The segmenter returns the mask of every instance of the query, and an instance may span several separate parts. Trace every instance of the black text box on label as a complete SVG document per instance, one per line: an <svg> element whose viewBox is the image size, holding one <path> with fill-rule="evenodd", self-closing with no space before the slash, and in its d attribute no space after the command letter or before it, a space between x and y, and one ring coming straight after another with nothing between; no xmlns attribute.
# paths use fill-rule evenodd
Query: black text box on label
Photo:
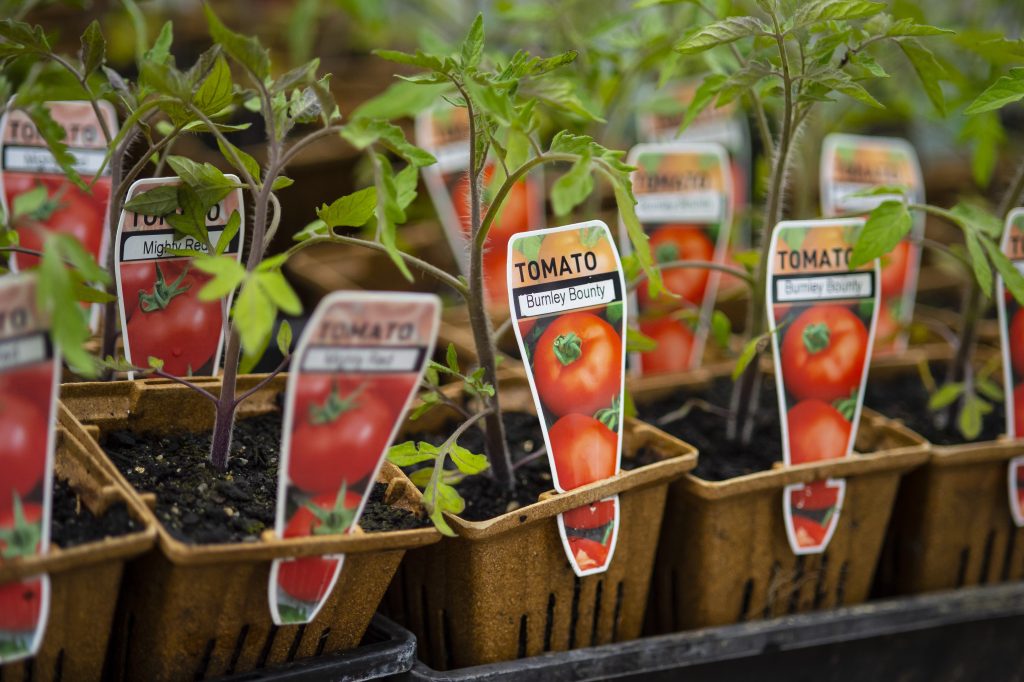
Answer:
<svg viewBox="0 0 1024 682"><path fill-rule="evenodd" d="M854 272L850 273L839 273L781 276L775 277L772 291L773 303L791 303L874 298L874 277L872 272Z"/></svg>
<svg viewBox="0 0 1024 682"><path fill-rule="evenodd" d="M621 284L617 273L605 273L600 275L594 275L518 288L514 288L513 297L517 318L527 318L608 304L622 300Z"/></svg>
<svg viewBox="0 0 1024 682"><path fill-rule="evenodd" d="M418 372L423 363L427 348L422 346L310 346L305 352L302 362L302 371L307 372L331 373L338 372L363 373L391 373Z"/></svg>

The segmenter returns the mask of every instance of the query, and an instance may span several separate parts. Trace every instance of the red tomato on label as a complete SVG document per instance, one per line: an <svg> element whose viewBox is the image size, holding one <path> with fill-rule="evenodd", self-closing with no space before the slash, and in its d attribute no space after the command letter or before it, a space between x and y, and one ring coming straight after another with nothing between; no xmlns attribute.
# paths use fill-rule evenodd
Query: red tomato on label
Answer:
<svg viewBox="0 0 1024 682"><path fill-rule="evenodd" d="M49 412L51 407L55 371L52 362L47 361L20 368L0 375L0 396L9 395L17 397L30 404L46 416Z"/></svg>
<svg viewBox="0 0 1024 682"><path fill-rule="evenodd" d="M278 583L282 590L292 597L300 601L318 603L326 594L338 564L338 560L319 557L304 557L295 560L283 561L278 568Z"/></svg>
<svg viewBox="0 0 1024 682"><path fill-rule="evenodd" d="M210 278L203 273L190 271L179 280L172 267L165 271L163 262L160 266L167 287L174 287L175 293L149 310L142 302L128 322L127 339L134 364L145 366L149 356L163 359L165 372L182 377L199 370L212 360L216 352L221 332L221 303L217 301L202 302L198 298L198 293ZM150 295L157 285L154 281L149 288Z"/></svg>
<svg viewBox="0 0 1024 682"><path fill-rule="evenodd" d="M614 475L616 467L618 444L617 434L595 418L581 414L569 414L559 419L549 430L549 437L559 485L565 490L570 490L592 482L604 479Z"/></svg>
<svg viewBox="0 0 1024 682"><path fill-rule="evenodd" d="M881 257L881 292L883 298L897 297L902 295L910 262L911 250L911 244L907 241L902 241L888 254Z"/></svg>
<svg viewBox="0 0 1024 682"><path fill-rule="evenodd" d="M370 475L375 468L386 447L393 424L393 413L383 401L365 389L354 400L348 410L340 413L334 420L311 424L309 415L302 417L297 413L291 443L288 468L290 480L304 491L315 493L328 493L338 490L344 481L354 484Z"/></svg>
<svg viewBox="0 0 1024 682"><path fill-rule="evenodd" d="M567 528L578 529L588 529L599 528L613 521L615 514L615 500L604 500L593 504L573 509L563 514L564 523Z"/></svg>
<svg viewBox="0 0 1024 682"><path fill-rule="evenodd" d="M0 396L0 467L0 509L9 509L12 503L14 490L23 500L42 480L45 467L48 428L46 417L43 412L22 398L11 395Z"/></svg>
<svg viewBox="0 0 1024 682"><path fill-rule="evenodd" d="M530 229L530 202L535 199L526 180L521 180L512 186L506 197L500 212L490 227L487 243L492 248L503 248L513 234ZM452 192L452 200L464 233L468 234L470 230L470 204L469 177L467 172L457 183ZM481 221L487 210L489 195L498 191L498 186L488 187L494 171L494 166L490 165L484 171L481 189L484 193Z"/></svg>
<svg viewBox="0 0 1024 682"><path fill-rule="evenodd" d="M666 263L680 260L709 262L714 260L714 245L702 229L689 225L667 225L654 231L650 238L650 248L658 263ZM709 270L698 268L670 268L662 271L662 278L666 289L680 296L686 301L699 306L702 302L709 277ZM641 304L648 305L651 301L646 280L637 288ZM672 299L663 299L666 304Z"/></svg>
<svg viewBox="0 0 1024 682"><path fill-rule="evenodd" d="M607 561L609 547L591 539L579 537L569 537L568 541L579 569L584 571L604 566Z"/></svg>
<svg viewBox="0 0 1024 682"><path fill-rule="evenodd" d="M578 253L593 252L595 265L593 272L614 272L618 267L613 247L602 228L594 228L574 229L551 233L544 236L538 255L540 261L549 261L553 258L558 262L564 256ZM551 281L556 278L547 277L535 282Z"/></svg>
<svg viewBox="0 0 1024 682"><path fill-rule="evenodd" d="M1019 308L1013 316L1009 329L1008 339L1010 347L1011 364L1013 369L1017 376L1024 376L1024 308Z"/></svg>
<svg viewBox="0 0 1024 682"><path fill-rule="evenodd" d="M795 534L795 539L798 546L803 547L816 547L821 545L824 541L828 531L827 527L820 524L809 518L794 514L793 517L793 523Z"/></svg>
<svg viewBox="0 0 1024 682"><path fill-rule="evenodd" d="M868 334L863 322L847 307L836 305L816 305L802 312L786 330L781 349L783 376L786 390L799 400L814 398L828 402L841 398L846 398L859 388L867 352Z"/></svg>
<svg viewBox="0 0 1024 682"><path fill-rule="evenodd" d="M96 185L93 195L87 194L70 183L59 183L55 185L47 182L50 201L35 217L24 217L15 222L20 245L29 249L42 251L44 234L38 227L42 226L46 231L72 235L93 257L98 259L105 223L105 210L109 190L103 185ZM17 262L19 269L26 269L39 265L36 257L18 253Z"/></svg>
<svg viewBox="0 0 1024 682"><path fill-rule="evenodd" d="M899 338L902 328L900 321L893 316L892 308L882 302L879 308L875 332L874 351L882 351L891 349Z"/></svg>
<svg viewBox="0 0 1024 682"><path fill-rule="evenodd" d="M641 372L646 375L684 371L689 369L694 341L694 334L686 323L668 317L640 323L640 332L655 341L658 346L654 349L640 354Z"/></svg>
<svg viewBox="0 0 1024 682"><path fill-rule="evenodd" d="M42 590L41 579L37 578L31 578L25 581L0 584L0 630L15 631L19 632L33 630L38 622L41 614L41 594Z"/></svg>
<svg viewBox="0 0 1024 682"><path fill-rule="evenodd" d="M533 355L533 364L536 387L541 399L551 412L557 416L573 413L591 415L601 409L610 407L614 398L619 395L621 388L622 341L617 331L607 321L589 312L575 312L562 315L548 326L538 341Z"/></svg>
<svg viewBox="0 0 1024 682"><path fill-rule="evenodd" d="M353 524L350 520L345 518L346 512L354 515L361 501L361 495L351 491L346 491L343 510L339 512L334 511L336 503L336 494L319 495L299 507L287 523L283 533L283 537L303 537L315 534L316 530L324 524L308 505L313 505L326 513L334 513L337 517L326 521L335 528L330 529L339 533L348 531ZM327 533L326 528L322 533Z"/></svg>
<svg viewBox="0 0 1024 682"><path fill-rule="evenodd" d="M508 304L507 269L507 251L503 248L491 248L483 253L483 269L485 294L488 305L497 308L507 308Z"/></svg>
<svg viewBox="0 0 1024 682"><path fill-rule="evenodd" d="M1015 387L1013 392L1014 408L1014 414L1015 434L1017 438L1024 437L1024 384L1020 384Z"/></svg>
<svg viewBox="0 0 1024 682"><path fill-rule="evenodd" d="M838 458L845 456L852 426L839 411L827 403L813 399L798 403L788 411L787 417L790 458L793 464Z"/></svg>

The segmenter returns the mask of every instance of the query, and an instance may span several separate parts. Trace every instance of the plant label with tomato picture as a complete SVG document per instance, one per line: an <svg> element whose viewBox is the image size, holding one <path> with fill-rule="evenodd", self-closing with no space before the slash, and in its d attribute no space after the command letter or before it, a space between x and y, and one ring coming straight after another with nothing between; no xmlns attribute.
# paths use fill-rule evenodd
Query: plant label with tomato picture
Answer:
<svg viewBox="0 0 1024 682"><path fill-rule="evenodd" d="M3 436L0 446L0 564L23 557L46 554L49 548L51 503L57 397L60 375L59 353L51 343L46 324L36 307L36 280L32 274L19 274L0 278L0 432ZM40 646L46 626L50 591L49 575L42 575L0 584L0 664L34 655Z"/></svg>
<svg viewBox="0 0 1024 682"><path fill-rule="evenodd" d="M695 143L639 144L630 151L627 162L637 168L632 174L633 191L637 200L636 213L646 232L655 259L662 267L678 261L725 263L732 215L732 179L726 150L720 145ZM647 375L688 370L700 366L711 324L720 277L720 272L697 267L663 267L662 276L665 288L677 297L664 294L651 297L646 280L637 288L636 297L640 331L658 344L653 349L635 354L631 364L637 374ZM620 221L620 243L628 244L625 225Z"/></svg>
<svg viewBox="0 0 1024 682"><path fill-rule="evenodd" d="M422 169L424 179L450 245L464 274L469 274L469 252L468 243L471 230L469 169L470 159L470 134L467 110L443 103L418 115L416 121L416 140L418 145L435 156L438 162ZM544 186L542 170L538 167L525 178L515 184L506 197L501 211L491 226L484 251L484 281L487 304L490 309L503 312L507 298L505 288L506 244L514 233L544 227ZM490 161L485 168L482 179L483 213L505 178L500 166Z"/></svg>
<svg viewBox="0 0 1024 682"><path fill-rule="evenodd" d="M512 236L508 246L508 284L510 312L542 428L555 489L561 493L617 475L620 467L624 373L625 369L624 336L626 311L625 288L620 260L607 225L598 220ZM558 527L567 556L578 577L602 572L608 569L614 553L619 525L619 500L617 495L558 515Z"/></svg>
<svg viewBox="0 0 1024 682"><path fill-rule="evenodd" d="M224 299L204 300L200 293L211 277L193 266L194 254L212 252L241 258L241 246L244 242L244 211L241 189L234 189L206 212L205 221L208 241L192 234L184 234L175 227L182 216L173 211L161 216L137 213L127 208L122 212L116 234L115 272L125 358L136 367L148 367L150 357L159 359L165 372L177 376L216 375L224 342L224 315L231 305L231 293ZM132 184L126 196L126 203L143 194L157 190L185 187L178 178L142 179Z"/></svg>
<svg viewBox="0 0 1024 682"><path fill-rule="evenodd" d="M786 466L791 466L841 458L851 455L860 417L879 305L878 268L877 261L851 271L850 263L853 247L866 221L858 218L821 221L791 221L778 223L772 235L768 271L767 306ZM783 491L784 521L792 551L798 555L824 553L837 527L846 489L845 480L829 479L788 485Z"/></svg>
<svg viewBox="0 0 1024 682"><path fill-rule="evenodd" d="M1024 438L1024 309L1009 292L1002 277L997 275L996 294L1001 342L1007 436L1012 439ZM1024 207L1013 210L1008 216L1002 239L1002 251L1019 271L1024 272ZM1010 510L1017 527L1024 527L1024 456L1018 456L1010 460L1008 467L1008 486Z"/></svg>
<svg viewBox="0 0 1024 682"><path fill-rule="evenodd" d="M293 356L286 392L275 530L277 537L294 538L352 533L372 491L378 470L415 394L435 345L442 304L435 294L336 291L322 300L306 326ZM275 624L307 623L314 619L329 597L341 571L344 554L273 561L267 597Z"/></svg>
<svg viewBox="0 0 1024 682"><path fill-rule="evenodd" d="M925 191L921 167L913 146L904 139L832 133L824 139L820 168L822 213L829 217L868 213L886 200L902 200L904 196L913 203L925 203ZM917 243L924 234L925 216L924 212L913 212L914 222L910 233L888 254L881 259L879 320L874 352L891 352L905 350L909 341L909 330L912 319L922 250ZM862 195L875 187L901 188L903 193Z"/></svg>

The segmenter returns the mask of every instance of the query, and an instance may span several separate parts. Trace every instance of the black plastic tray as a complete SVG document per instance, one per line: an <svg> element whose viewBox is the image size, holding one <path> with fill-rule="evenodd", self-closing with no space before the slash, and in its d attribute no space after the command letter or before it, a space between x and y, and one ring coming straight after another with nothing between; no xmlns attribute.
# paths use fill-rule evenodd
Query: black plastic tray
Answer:
<svg viewBox="0 0 1024 682"><path fill-rule="evenodd" d="M304 681L343 681L353 682L378 679L410 671L416 659L416 641L414 635L383 616L376 613L359 647L342 653L298 661L285 665L262 669L222 679L226 682L263 681L297 682Z"/></svg>
<svg viewBox="0 0 1024 682"><path fill-rule="evenodd" d="M612 679L709 681L761 679L791 682L837 680L899 680L903 682L950 680L976 680L995 681L1024 679L1024 582L879 601L847 608L667 635L476 667L436 672L419 662L398 680L474 680L575 681Z"/></svg>

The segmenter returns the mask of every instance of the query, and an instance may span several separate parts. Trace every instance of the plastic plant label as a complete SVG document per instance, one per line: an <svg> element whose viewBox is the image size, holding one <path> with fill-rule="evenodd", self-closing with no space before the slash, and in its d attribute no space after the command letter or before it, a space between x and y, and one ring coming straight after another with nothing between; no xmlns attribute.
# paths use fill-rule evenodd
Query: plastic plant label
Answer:
<svg viewBox="0 0 1024 682"><path fill-rule="evenodd" d="M45 103L52 119L65 130L63 141L75 161L73 166L86 184L95 181L88 192L79 188L67 178L28 114L19 109L10 108L0 119L0 199L6 216L19 214L12 224L18 234L19 246L40 252L47 234L55 232L72 236L101 264L105 263L108 244L108 213L111 190L110 167L104 163L108 145L101 124L91 103L87 101L60 101ZM116 111L111 103L100 100L97 107L111 137L118 133ZM13 256L10 267L16 271L38 266L38 257L20 253ZM97 329L101 305L92 305L91 325Z"/></svg>
<svg viewBox="0 0 1024 682"><path fill-rule="evenodd" d="M620 261L608 227L600 220L514 235L508 245L508 284L510 312L542 428L555 489L562 493L618 474L620 467L624 370L625 287ZM618 495L558 515L558 525L566 554L578 577L606 571L614 555L619 523Z"/></svg>
<svg viewBox="0 0 1024 682"><path fill-rule="evenodd" d="M868 213L884 201L904 199L901 194L856 196L874 187L895 186L904 188L910 202L925 203L925 189L919 161L913 146L904 139L830 133L824 140L820 168L822 213L829 217ZM922 251L916 242L924 235L925 215L915 211L912 231L892 252L881 259L881 300L875 352L889 352L905 350L909 340L909 329L913 314Z"/></svg>
<svg viewBox="0 0 1024 682"><path fill-rule="evenodd" d="M630 151L627 162L639 169L632 173L633 192L637 199L636 212L650 240L650 246L656 261L663 265L678 261L700 261L725 263L732 221L732 179L726 150L720 145L695 143L639 144ZM647 281L640 283L635 299L642 333L655 341L658 347L631 357L631 370L644 375L688 370L701 365L720 279L720 272L700 268L666 267L662 272L665 287L679 298L666 295L650 298ZM620 220L620 243L629 244L625 226Z"/></svg>
<svg viewBox="0 0 1024 682"><path fill-rule="evenodd" d="M852 271L848 263L856 240L865 223L864 219L837 219L825 221L795 221L778 223L772 235L768 270L767 307L774 361L785 465L789 466L841 458L851 454L859 422L879 306L877 261ZM791 548L796 555L824 552L838 524L845 492L845 480L830 479L786 486L783 495L784 519Z"/></svg>
<svg viewBox="0 0 1024 682"><path fill-rule="evenodd" d="M739 249L748 248L750 225L746 210L751 191L752 150L749 127L745 117L735 101L723 107L708 106L680 133L680 127L687 109L694 100L696 89L704 82L700 79L692 79L656 88L648 87L641 92L636 118L637 138L641 143L687 142L719 144L727 150L732 179L733 246ZM745 289L743 282L732 277L722 277L721 291L737 288Z"/></svg>
<svg viewBox="0 0 1024 682"><path fill-rule="evenodd" d="M294 353L286 391L275 531L278 537L291 538L352 533L374 486L378 471L412 400L434 348L439 325L441 302L434 294L337 291L322 299L305 328ZM329 598L342 569L344 554L274 560L267 592L272 618L277 625L311 622Z"/></svg>
<svg viewBox="0 0 1024 682"><path fill-rule="evenodd" d="M1003 278L997 275L996 294L1001 341L1002 361L1003 368L1007 435L1012 439L1024 437L1024 310L1007 290ZM1024 272L1024 208L1017 208L1008 216L1002 239L1002 250L1018 270ZM1010 509L1017 527L1024 527L1024 456L1018 456L1010 460L1008 467L1008 488Z"/></svg>
<svg viewBox="0 0 1024 682"><path fill-rule="evenodd" d="M3 435L0 445L0 564L21 557L46 554L49 548L57 391L59 384L59 353L51 344L46 322L36 309L36 284L34 275L24 273L0 278L0 431ZM49 612L50 586L49 576L45 574L0 584L0 664L35 655L43 639Z"/></svg>
<svg viewBox="0 0 1024 682"><path fill-rule="evenodd" d="M176 376L216 375L224 342L224 315L231 305L232 293L225 300L201 301L198 293L212 277L191 266L194 257L184 252L208 253L210 247L224 246L222 253L240 259L245 223L241 189L235 189L208 210L205 221L209 239L209 245L194 236L187 236L175 231L165 216L142 215L126 209L122 211L116 234L115 272L125 358L136 367L148 367L150 356L163 361L163 371ZM127 193L126 202L139 195L159 187L181 186L178 177L139 180L132 184ZM237 180L232 174L226 177Z"/></svg>
<svg viewBox="0 0 1024 682"><path fill-rule="evenodd" d="M470 135L467 110L444 104L417 115L416 124L416 143L435 156L439 163L421 169L424 179L452 250L464 275L469 273L469 239L471 230L469 168ZM542 172L539 167L514 186L505 199L503 208L490 227L483 256L485 292L488 308L503 312L508 295L505 290L506 244L514 233L544 227L544 185ZM481 219L505 177L500 167L490 161L483 172L483 188L484 198Z"/></svg>

